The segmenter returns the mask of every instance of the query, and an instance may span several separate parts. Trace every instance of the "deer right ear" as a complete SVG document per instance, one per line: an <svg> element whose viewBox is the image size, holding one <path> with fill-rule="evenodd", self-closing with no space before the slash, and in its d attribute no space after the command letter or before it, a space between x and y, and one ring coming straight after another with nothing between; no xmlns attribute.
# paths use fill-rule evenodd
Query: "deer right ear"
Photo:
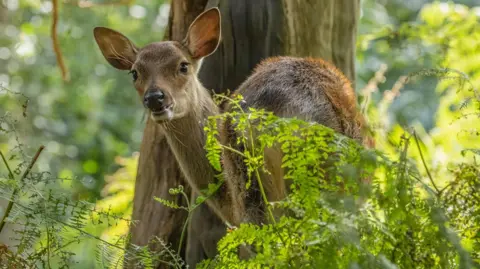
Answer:
<svg viewBox="0 0 480 269"><path fill-rule="evenodd" d="M114 30L108 28L102 27L96 27L93 32L96 41L102 53L107 61L113 66L118 69L125 70L130 70L136 58L138 50L132 42L126 37L120 33Z"/></svg>
<svg viewBox="0 0 480 269"><path fill-rule="evenodd" d="M220 42L221 34L221 21L220 12L218 8L211 8L198 16L190 26L184 43L188 49L194 59L199 59L208 56L214 52L217 48Z"/></svg>

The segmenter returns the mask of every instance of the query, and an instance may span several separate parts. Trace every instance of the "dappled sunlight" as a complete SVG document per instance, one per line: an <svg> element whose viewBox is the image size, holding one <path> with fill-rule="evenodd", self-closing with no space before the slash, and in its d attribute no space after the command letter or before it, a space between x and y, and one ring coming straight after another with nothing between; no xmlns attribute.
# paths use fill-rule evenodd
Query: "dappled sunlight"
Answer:
<svg viewBox="0 0 480 269"><path fill-rule="evenodd" d="M223 61L214 74L216 80L228 76L231 81L219 83L225 87L238 86L252 71L243 71L265 53L259 48L285 43L269 52L274 55L311 41L328 46L336 42L351 43L356 53L342 53L327 47L329 61L350 65L359 109L365 116L365 136L374 138L376 147L369 149L323 125L299 120L278 118L269 112L245 107L241 96L214 95L215 109L227 107L229 101L235 108L200 122L205 140L205 154L215 175L201 194L191 196L191 188L167 143L163 143L165 129L149 122L150 114L128 70L116 70L104 58L94 39L93 29L100 25L120 32L131 40L125 44L135 52L148 43L161 41L175 30L187 31L197 9L180 0L178 7L165 0L39 1L4 0L0 5L0 263L10 264L5 268L108 268L186 268L190 240L208 236L198 231L191 239L187 234L192 228L217 230L195 218L196 211L205 214L209 199L220 199L230 175L225 173L225 152L237 155L245 169L237 173L248 178L240 193L253 201L248 205L266 215L237 225L223 223L221 236L208 238L219 244L203 260L196 268L478 268L480 264L480 173L478 161L480 153L480 7L475 0L436 2L423 0L395 1L361 0L356 40L330 33L298 35L299 40L269 32L267 45L256 46L253 39L231 42L231 38L256 33L253 28L236 28L231 24L238 12L221 5L223 42L211 58ZM273 175L264 152L280 144L283 154L279 158L290 192L280 201L268 201L260 175ZM281 21L283 14L260 1L258 9L240 17L247 20L262 19L255 27L273 29L271 19L289 29L304 28L303 22ZM174 73L177 80L198 66L186 44L176 46L187 65L184 75ZM235 147L226 144L220 129L226 121L237 135ZM212 75L213 62L204 60L198 81ZM152 79L176 93L184 91L162 81L168 72ZM167 122L176 139L189 130ZM284 96L264 96L269 103ZM240 58L236 52L245 50L250 54ZM171 16L181 10L190 16ZM238 71L243 80L234 76Z"/></svg>

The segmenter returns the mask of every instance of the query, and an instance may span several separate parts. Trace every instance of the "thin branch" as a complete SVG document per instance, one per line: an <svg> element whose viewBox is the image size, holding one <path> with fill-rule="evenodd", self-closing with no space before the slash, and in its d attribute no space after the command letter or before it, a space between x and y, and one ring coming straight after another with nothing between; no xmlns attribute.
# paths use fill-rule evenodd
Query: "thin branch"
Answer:
<svg viewBox="0 0 480 269"><path fill-rule="evenodd" d="M178 249L177 253L180 254L181 252L182 247L185 233L186 233L186 229L190 220L191 220L192 213L195 208L192 209L191 205L190 204L189 198L186 193L183 190L180 192L185 199L185 200L187 204L188 213L187 218L185 222L181 233Z"/></svg>
<svg viewBox="0 0 480 269"><path fill-rule="evenodd" d="M363 102L362 102L360 110L364 114L369 104L371 99L371 95L375 92L378 91L378 84L384 83L385 79L385 73L387 72L388 68L387 64L382 64L375 74L368 82L366 86L360 90L361 94L364 98Z"/></svg>
<svg viewBox="0 0 480 269"><path fill-rule="evenodd" d="M46 225L47 241L47 247L46 245L47 253L47 261L48 269L51 269L52 268L50 262L50 249L51 245L50 240L50 232L48 224Z"/></svg>
<svg viewBox="0 0 480 269"><path fill-rule="evenodd" d="M183 227L181 234L178 248L177 253L181 253L184 237L186 233L186 230L190 221L191 221L192 214L193 214L191 210L189 210L188 215Z"/></svg>
<svg viewBox="0 0 480 269"><path fill-rule="evenodd" d="M12 181L14 178L14 174L13 174L11 169L3 153L0 150L0 155L9 173L9 177Z"/></svg>
<svg viewBox="0 0 480 269"><path fill-rule="evenodd" d="M15 188L13 191L8 204L4 215L0 223L0 233L1 233L5 225L7 219L13 207L14 201L18 192L19 188ZM45 146L41 145L34 156L26 170L24 172L20 180L21 181L23 181L27 176L30 172L34 164L35 164L44 148L44 147ZM14 176L7 162L5 157L1 151L0 152L1 157L7 168L9 172L11 179L14 179Z"/></svg>
<svg viewBox="0 0 480 269"><path fill-rule="evenodd" d="M241 156L245 158L247 158L247 156L243 153L231 147L224 145L219 145L223 148L228 150Z"/></svg>
<svg viewBox="0 0 480 269"><path fill-rule="evenodd" d="M69 81L69 73L68 69L65 64L59 43L57 34L58 14L58 0L53 0L52 2L53 6L52 11L52 18L51 35L54 51L56 56L57 64L61 71L62 75L62 79L65 81Z"/></svg>
<svg viewBox="0 0 480 269"><path fill-rule="evenodd" d="M0 234L3 229L5 225L5 222L13 206L13 200L15 192L17 189L15 188L10 199L5 213L0 223ZM12 180L14 180L14 176L5 157L1 151L0 150L0 155L9 173L9 178Z"/></svg>
<svg viewBox="0 0 480 269"><path fill-rule="evenodd" d="M424 167L432 185L436 191L438 196L439 195L441 194L441 192L436 185L426 163L421 149L419 144L418 137L415 131L416 130L413 130L413 134L418 150Z"/></svg>

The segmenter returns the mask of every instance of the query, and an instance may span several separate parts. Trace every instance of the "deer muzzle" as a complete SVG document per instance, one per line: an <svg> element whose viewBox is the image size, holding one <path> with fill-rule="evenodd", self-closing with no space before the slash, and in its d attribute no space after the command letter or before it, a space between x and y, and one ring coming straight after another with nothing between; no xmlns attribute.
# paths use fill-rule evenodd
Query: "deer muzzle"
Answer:
<svg viewBox="0 0 480 269"><path fill-rule="evenodd" d="M165 95L163 91L161 90L148 90L144 97L144 106L149 109L153 113L161 112L165 110Z"/></svg>

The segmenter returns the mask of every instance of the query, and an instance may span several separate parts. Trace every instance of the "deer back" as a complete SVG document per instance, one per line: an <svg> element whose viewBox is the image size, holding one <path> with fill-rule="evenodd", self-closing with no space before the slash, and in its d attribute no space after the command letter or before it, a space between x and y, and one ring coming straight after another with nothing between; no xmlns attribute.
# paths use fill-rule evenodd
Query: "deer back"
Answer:
<svg viewBox="0 0 480 269"><path fill-rule="evenodd" d="M364 126L363 117L357 109L355 94L348 79L336 68L331 64L320 59L288 57L275 57L263 61L255 69L250 77L237 89L236 93L242 95L245 101L244 108L251 107L272 112L278 117L291 118L295 117L302 120L319 123L362 143L368 144L361 132ZM246 180L249 178L243 157L233 152L224 151L224 170L230 190L237 195L237 199L242 200L236 208L240 210L236 222L248 222L261 223L266 221L264 204L258 186L259 179L263 185L269 201L277 201L282 199L287 195L289 182L283 178L285 173L282 168L282 153L278 145L273 148L266 148L264 154L264 164L269 173L261 173L258 180L253 174L252 186L249 190L245 189ZM221 135L222 143L241 151L245 150L247 146L235 142L240 134L236 132L231 120L227 119L223 125ZM228 104L226 110L233 109Z"/></svg>

